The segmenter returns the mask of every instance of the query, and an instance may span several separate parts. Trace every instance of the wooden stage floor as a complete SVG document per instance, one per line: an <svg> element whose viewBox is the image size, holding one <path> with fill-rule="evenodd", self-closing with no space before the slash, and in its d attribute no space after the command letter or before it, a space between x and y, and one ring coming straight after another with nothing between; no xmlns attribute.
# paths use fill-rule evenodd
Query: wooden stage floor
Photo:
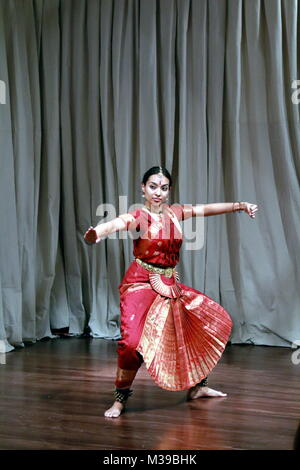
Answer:
<svg viewBox="0 0 300 470"><path fill-rule="evenodd" d="M210 376L209 381L210 386L228 393L227 398L207 398L186 402L186 392L170 392L160 389L153 382L143 364L134 383L134 393L128 403L126 412L117 419L104 418L103 413L112 404L116 359L116 342L101 339L79 338L46 340L6 354L4 364L0 365L0 449L56 450L127 450L132 449L161 450L289 450L293 449L300 422L300 365L292 364L293 349L286 348L243 345L229 345L219 363Z"/></svg>

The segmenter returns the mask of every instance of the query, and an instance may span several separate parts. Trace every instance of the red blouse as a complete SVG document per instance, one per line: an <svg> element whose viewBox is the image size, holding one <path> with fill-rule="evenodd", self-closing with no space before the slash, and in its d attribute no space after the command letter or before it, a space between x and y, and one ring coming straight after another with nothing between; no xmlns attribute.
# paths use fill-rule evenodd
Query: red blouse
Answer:
<svg viewBox="0 0 300 470"><path fill-rule="evenodd" d="M143 261L163 267L174 267L179 261L179 252L184 238L182 232L179 222L193 216L193 212L192 205L185 205L176 204L172 205L164 205L164 210L161 218L144 208L134 210L120 216L126 223L126 229L133 233L133 254L135 258L139 258Z"/></svg>

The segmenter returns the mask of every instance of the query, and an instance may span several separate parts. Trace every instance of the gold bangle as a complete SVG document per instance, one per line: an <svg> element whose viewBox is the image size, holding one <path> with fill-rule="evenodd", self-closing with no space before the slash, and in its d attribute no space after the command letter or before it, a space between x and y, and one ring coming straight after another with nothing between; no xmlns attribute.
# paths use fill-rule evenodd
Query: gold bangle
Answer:
<svg viewBox="0 0 300 470"><path fill-rule="evenodd" d="M241 205L243 203L239 201L240 202L237 202L233 203L232 212L242 212L244 210ZM237 205L238 203L238 208L236 208L234 207L236 203Z"/></svg>
<svg viewBox="0 0 300 470"><path fill-rule="evenodd" d="M239 202L239 207L238 211L241 212L243 212L245 208L243 205L244 203L243 202Z"/></svg>
<svg viewBox="0 0 300 470"><path fill-rule="evenodd" d="M237 209L235 205L238 203L236 202L233 203L232 212L237 212L238 211L238 207Z"/></svg>

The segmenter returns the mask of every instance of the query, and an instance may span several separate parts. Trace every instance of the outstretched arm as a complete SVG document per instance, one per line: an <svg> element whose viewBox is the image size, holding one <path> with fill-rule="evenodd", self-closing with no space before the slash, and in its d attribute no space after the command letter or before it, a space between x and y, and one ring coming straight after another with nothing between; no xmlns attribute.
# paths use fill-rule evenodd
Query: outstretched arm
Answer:
<svg viewBox="0 0 300 470"><path fill-rule="evenodd" d="M94 227L89 227L84 236L84 240L85 240L87 244L92 244L100 242L100 240L104 238L110 234L116 232L116 231L127 230L129 224L135 221L134 217L130 214L123 214L116 218L115 218L108 222L100 224Z"/></svg>
<svg viewBox="0 0 300 470"><path fill-rule="evenodd" d="M193 206L193 216L209 216L228 213L240 211L246 212L251 218L255 218L255 214L258 209L258 205L246 202L233 202L225 203L215 203L199 205Z"/></svg>

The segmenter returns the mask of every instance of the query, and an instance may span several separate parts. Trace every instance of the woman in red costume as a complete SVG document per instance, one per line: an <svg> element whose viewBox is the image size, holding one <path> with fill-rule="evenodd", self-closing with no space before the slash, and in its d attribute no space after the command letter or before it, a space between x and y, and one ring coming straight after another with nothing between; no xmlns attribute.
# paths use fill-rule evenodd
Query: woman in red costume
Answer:
<svg viewBox="0 0 300 470"><path fill-rule="evenodd" d="M254 219L257 205L245 202L193 205L167 204L172 184L171 176L165 168L153 167L145 173L141 186L145 203L143 207L119 216L111 221L88 229L84 236L87 243L97 243L108 234L122 230L129 230L134 234L134 259L127 270L120 285L121 339L118 343L118 364L115 385L115 402L104 414L108 417L118 417L124 409L126 401L132 392L130 388L137 372L143 361L154 381L163 389L175 391L180 390L188 390L188 398L193 399L205 396L214 397L227 395L207 387L207 377L221 357L231 332L232 322L230 317L223 307L204 294L179 282L179 277L175 267L179 261L179 253L183 240L180 222L191 217L216 215L238 211L244 211Z"/></svg>

